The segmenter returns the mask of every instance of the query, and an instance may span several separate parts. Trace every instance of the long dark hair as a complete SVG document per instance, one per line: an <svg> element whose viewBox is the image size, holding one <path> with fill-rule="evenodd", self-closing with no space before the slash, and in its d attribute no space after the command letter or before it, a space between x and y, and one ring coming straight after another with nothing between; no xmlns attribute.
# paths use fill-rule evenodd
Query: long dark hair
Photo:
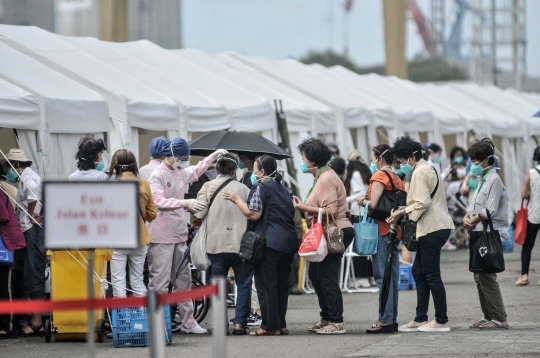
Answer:
<svg viewBox="0 0 540 358"><path fill-rule="evenodd" d="M78 144L78 150L75 157L77 161L77 166L79 170L84 170L84 171L97 168L95 162L97 162L99 157L99 153L105 151L106 147L102 139L96 139L89 137L81 138Z"/></svg>
<svg viewBox="0 0 540 358"><path fill-rule="evenodd" d="M258 157L256 161L257 165L260 170L264 170L265 174L271 178L278 183L281 183L282 179L282 175L277 171L277 162L275 158L269 155L263 155Z"/></svg>
<svg viewBox="0 0 540 358"><path fill-rule="evenodd" d="M349 195L353 194L350 191L350 185L352 177L355 171L358 171L360 174L365 185L369 184L370 179L372 174L368 166L364 163L359 161L354 160L350 161L347 167L347 174L344 182L346 191Z"/></svg>
<svg viewBox="0 0 540 358"><path fill-rule="evenodd" d="M112 158L110 167L108 175L110 177L115 174L118 176L125 172L132 172L136 176L138 176L138 167L136 159L133 153L126 149L118 149L114 154Z"/></svg>

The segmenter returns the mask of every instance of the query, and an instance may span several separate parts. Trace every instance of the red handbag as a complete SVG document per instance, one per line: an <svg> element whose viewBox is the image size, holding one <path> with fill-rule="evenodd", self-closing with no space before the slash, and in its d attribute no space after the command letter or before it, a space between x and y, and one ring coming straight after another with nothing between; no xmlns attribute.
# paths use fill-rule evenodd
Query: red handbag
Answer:
<svg viewBox="0 0 540 358"><path fill-rule="evenodd" d="M517 244L523 245L525 243L526 237L528 217L528 208L524 206L524 199L522 199L521 208L518 210L516 218L515 242Z"/></svg>

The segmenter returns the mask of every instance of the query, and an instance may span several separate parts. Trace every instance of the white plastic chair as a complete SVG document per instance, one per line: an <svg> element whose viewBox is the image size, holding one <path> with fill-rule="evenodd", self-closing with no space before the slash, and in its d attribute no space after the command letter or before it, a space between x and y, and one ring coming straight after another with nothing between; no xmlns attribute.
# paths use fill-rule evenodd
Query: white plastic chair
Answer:
<svg viewBox="0 0 540 358"><path fill-rule="evenodd" d="M362 288L358 287L356 283L355 273L354 268L353 257L357 257L361 256L353 252L354 239L347 249L344 254L341 262L340 279L340 287L342 292L351 293L376 293L379 291L378 287ZM348 286L350 282L354 283L352 289ZM371 260L371 256L368 256L369 260Z"/></svg>

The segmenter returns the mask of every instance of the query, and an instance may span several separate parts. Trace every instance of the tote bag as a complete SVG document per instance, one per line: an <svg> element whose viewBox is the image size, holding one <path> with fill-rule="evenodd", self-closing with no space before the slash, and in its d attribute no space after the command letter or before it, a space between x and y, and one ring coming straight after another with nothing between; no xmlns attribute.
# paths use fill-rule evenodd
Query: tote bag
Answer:
<svg viewBox="0 0 540 358"><path fill-rule="evenodd" d="M314 222L306 234L303 240L298 252L301 257L303 257L310 262L320 262L324 260L328 253L327 244L322 223L322 216L324 209L320 208L319 207L319 211L317 220L316 222L314 218Z"/></svg>
<svg viewBox="0 0 540 358"><path fill-rule="evenodd" d="M355 236L355 241L353 249L356 254L361 255L373 255L377 254L378 243L379 233L379 229L378 225L374 219L368 217L368 210L369 202L367 202L364 210L362 222L354 224Z"/></svg>
<svg viewBox="0 0 540 358"><path fill-rule="evenodd" d="M483 231L472 231L470 235L469 253L470 253L469 271L475 273L479 272L484 273L499 273L505 271L505 266L502 243L501 241L499 232L493 228L491 216L488 210L486 210L488 218L482 222L483 227ZM490 232L486 231L489 226Z"/></svg>
<svg viewBox="0 0 540 358"><path fill-rule="evenodd" d="M517 213L516 220L516 227L514 235L515 243L522 245L525 243L526 237L528 217L528 208L524 206L524 199L522 199L521 206Z"/></svg>

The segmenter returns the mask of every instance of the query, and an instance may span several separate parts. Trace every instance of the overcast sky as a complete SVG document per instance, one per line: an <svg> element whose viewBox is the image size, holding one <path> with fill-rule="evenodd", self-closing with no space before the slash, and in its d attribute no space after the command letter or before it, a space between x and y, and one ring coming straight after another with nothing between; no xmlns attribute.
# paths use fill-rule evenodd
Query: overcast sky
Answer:
<svg viewBox="0 0 540 358"><path fill-rule="evenodd" d="M323 50L330 47L337 51L342 51L344 44L344 21L343 0L183 0L183 39L185 47L196 48L210 52L221 52L231 50L247 55L259 55L274 58L299 57L311 50ZM353 9L349 16L349 41L350 55L357 63L363 66L385 63L382 0L355 0ZM528 74L540 78L540 31L536 24L540 15L540 0L527 1L527 60ZM409 19L407 29L407 55L410 59L423 51L423 44L413 21ZM417 0L425 15L430 16L430 0ZM471 16L469 12L464 30L465 40L471 37L470 24ZM455 8L453 0L446 0L448 14L454 14ZM447 23L450 29L452 20L448 18Z"/></svg>

